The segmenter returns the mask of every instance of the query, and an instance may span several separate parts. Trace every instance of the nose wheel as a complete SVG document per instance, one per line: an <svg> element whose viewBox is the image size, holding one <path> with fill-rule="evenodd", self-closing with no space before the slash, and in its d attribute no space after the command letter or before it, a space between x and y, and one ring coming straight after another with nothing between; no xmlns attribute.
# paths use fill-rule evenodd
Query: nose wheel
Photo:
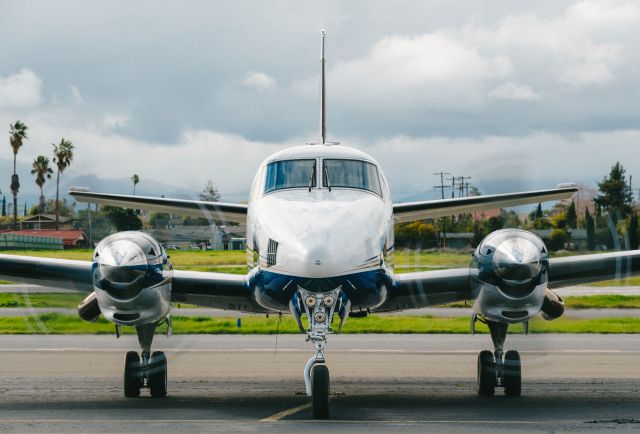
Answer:
<svg viewBox="0 0 640 434"><path fill-rule="evenodd" d="M312 408L313 417L316 419L325 419L329 417L330 384L329 370L325 364L315 364L311 370Z"/></svg>
<svg viewBox="0 0 640 434"><path fill-rule="evenodd" d="M167 359L164 352L158 351L150 353L150 348L156 325L149 325L137 326L138 337L142 348L141 355L134 351L128 351L125 358L124 381L124 396L128 398L138 397L142 388L149 388L152 398L164 398L167 394Z"/></svg>
<svg viewBox="0 0 640 434"><path fill-rule="evenodd" d="M507 332L508 324L501 323L490 321L486 321L490 330L495 349L493 353L487 350L482 351L478 357L477 379L478 395L486 397L490 397L494 395L496 387L504 387L505 395L514 397L521 395L521 360L518 352L514 350L510 350L503 354L503 347Z"/></svg>

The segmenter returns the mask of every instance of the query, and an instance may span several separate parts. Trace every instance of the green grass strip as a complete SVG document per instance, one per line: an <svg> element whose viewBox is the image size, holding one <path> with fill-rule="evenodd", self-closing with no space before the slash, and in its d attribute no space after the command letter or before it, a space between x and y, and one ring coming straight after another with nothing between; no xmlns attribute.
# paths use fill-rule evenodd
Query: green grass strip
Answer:
<svg viewBox="0 0 640 434"><path fill-rule="evenodd" d="M344 327L343 333L357 334L362 333L390 333L435 334L451 333L460 334L469 333L469 319L422 316L415 317L389 316L377 316L373 315L365 318L351 318ZM86 323L76 316L52 313L25 317L0 317L0 334L114 334L114 325L103 319L94 324ZM271 317L253 316L243 317L241 328L236 327L237 319L232 317L214 318L204 316L198 317L185 317L175 316L173 323L173 334L276 334L277 318ZM613 318L581 319L563 318L553 321L538 319L531 321L529 333L640 333L640 318ZM283 317L278 332L284 334L300 333L293 319L288 317ZM476 329L480 333L487 333L487 327L479 322ZM523 327L516 325L511 328L512 332L521 333ZM133 328L127 326L122 330L128 334L134 332ZM164 325L158 329L159 334L165 330Z"/></svg>

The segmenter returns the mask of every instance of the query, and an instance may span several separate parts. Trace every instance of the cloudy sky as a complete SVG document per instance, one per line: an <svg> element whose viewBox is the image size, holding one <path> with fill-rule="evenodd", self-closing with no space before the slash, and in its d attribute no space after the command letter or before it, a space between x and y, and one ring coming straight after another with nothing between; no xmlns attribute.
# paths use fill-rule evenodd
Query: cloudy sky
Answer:
<svg viewBox="0 0 640 434"><path fill-rule="evenodd" d="M323 2L97 1L3 1L0 23L0 126L20 118L30 126L30 136L18 158L26 165L39 153L51 154L51 143L65 137L76 145L76 159L65 177L92 173L104 178L128 177L137 172L144 183L156 180L198 191L209 177L229 196L245 195L259 161L281 148L315 140L318 132L319 29L327 29L328 130L331 139L365 150L380 161L398 198L431 189L437 180L431 173L442 170L471 177L478 184L523 188L553 187L559 180L596 183L617 159L640 181L640 3L634 1L455 1L378 1ZM8 141L0 159L11 159Z"/></svg>

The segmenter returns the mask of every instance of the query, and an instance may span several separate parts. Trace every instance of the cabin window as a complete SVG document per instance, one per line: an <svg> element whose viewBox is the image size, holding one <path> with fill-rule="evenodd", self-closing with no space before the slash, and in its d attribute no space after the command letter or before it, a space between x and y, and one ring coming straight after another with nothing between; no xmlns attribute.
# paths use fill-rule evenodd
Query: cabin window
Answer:
<svg viewBox="0 0 640 434"><path fill-rule="evenodd" d="M358 160L336 159L325 159L323 162L323 186L328 188L338 187L362 189L367 190L382 196L380 181L377 168L374 164L364 161Z"/></svg>
<svg viewBox="0 0 640 434"><path fill-rule="evenodd" d="M273 162L267 165L266 169L265 186L264 191L265 193L281 189L296 188L308 188L316 186L316 159L301 159L299 160L286 160Z"/></svg>

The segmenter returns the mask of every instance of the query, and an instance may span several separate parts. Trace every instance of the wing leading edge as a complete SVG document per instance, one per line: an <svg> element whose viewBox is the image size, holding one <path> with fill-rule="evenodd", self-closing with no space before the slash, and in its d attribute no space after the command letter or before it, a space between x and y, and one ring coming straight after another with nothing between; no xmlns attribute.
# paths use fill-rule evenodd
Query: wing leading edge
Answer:
<svg viewBox="0 0 640 434"><path fill-rule="evenodd" d="M228 223L246 223L247 205L243 204L235 204L216 202L139 196L99 193L76 191L69 192L77 201L82 202L96 203L102 205L115 206L134 209L142 209L151 211L171 213L196 217L203 217L217 222Z"/></svg>
<svg viewBox="0 0 640 434"><path fill-rule="evenodd" d="M252 312L267 312L256 303L252 296L248 283L250 275L237 275L233 274L174 270L172 281L172 297L174 301L183 302L207 307ZM0 278L8 281L92 292L94 288L93 283L93 263L89 261L83 261L12 255L0 254Z"/></svg>
<svg viewBox="0 0 640 434"><path fill-rule="evenodd" d="M460 198L405 203L393 204L394 215L397 223L449 216L491 209L522 205L547 201L567 199L578 190L575 186L553 189L524 192Z"/></svg>
<svg viewBox="0 0 640 434"><path fill-rule="evenodd" d="M456 269L397 274L389 291L389 299L375 311L391 311L418 308L459 301L470 300L474 297L471 284L472 280L469 267ZM556 258L549 260L549 276L548 287L554 289L584 283L627 278L640 275L640 250Z"/></svg>

